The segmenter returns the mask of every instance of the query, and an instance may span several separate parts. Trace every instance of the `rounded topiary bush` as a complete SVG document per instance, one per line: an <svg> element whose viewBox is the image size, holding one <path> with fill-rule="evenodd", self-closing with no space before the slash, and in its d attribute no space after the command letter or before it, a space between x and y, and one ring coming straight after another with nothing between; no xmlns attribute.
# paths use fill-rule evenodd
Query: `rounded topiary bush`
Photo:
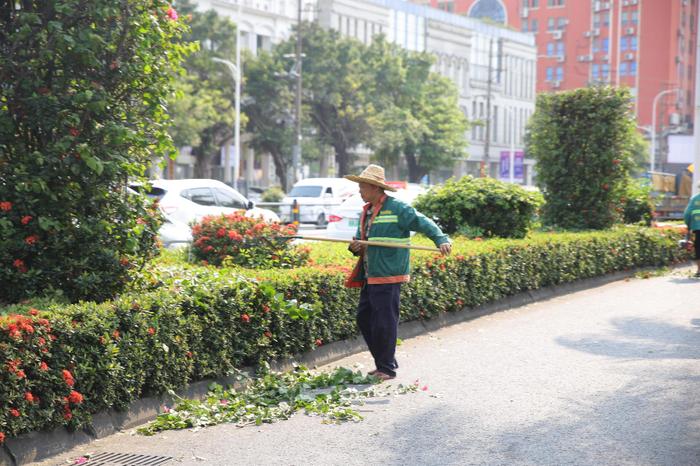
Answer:
<svg viewBox="0 0 700 466"><path fill-rule="evenodd" d="M431 218L448 234L461 233L470 236L490 236L523 238L531 227L538 208L542 202L542 196L536 192L529 192L519 186L503 182L490 178L476 178L466 176L458 180L448 180L443 186L433 189L428 193L419 197L414 207Z"/></svg>
<svg viewBox="0 0 700 466"><path fill-rule="evenodd" d="M284 226L274 223L269 223L261 219L246 217L242 211L225 215L204 217L200 223L195 224L192 228L193 240L192 251L195 258L213 265L236 265L251 268L289 268L306 265L309 255L309 248L293 246L289 240L297 233L294 225Z"/></svg>

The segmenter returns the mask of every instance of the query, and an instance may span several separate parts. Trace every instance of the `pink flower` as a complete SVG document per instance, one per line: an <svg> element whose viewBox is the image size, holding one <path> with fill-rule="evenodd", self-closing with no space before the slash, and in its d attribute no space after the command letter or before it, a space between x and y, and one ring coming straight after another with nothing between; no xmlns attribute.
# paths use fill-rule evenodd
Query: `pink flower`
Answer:
<svg viewBox="0 0 700 466"><path fill-rule="evenodd" d="M428 390L428 386L426 385L421 388L422 391L426 391Z"/></svg>
<svg viewBox="0 0 700 466"><path fill-rule="evenodd" d="M32 219L33 217L29 215L28 215L21 217L21 222L23 225L27 225Z"/></svg>
<svg viewBox="0 0 700 466"><path fill-rule="evenodd" d="M5 211L10 211L12 207L12 203L8 201L2 201L4 202L0 202L0 210Z"/></svg>
<svg viewBox="0 0 700 466"><path fill-rule="evenodd" d="M176 10L174 8L170 7L169 7L166 14L169 19L174 21L178 19L178 14Z"/></svg>
<svg viewBox="0 0 700 466"><path fill-rule="evenodd" d="M88 462L88 458L86 457L81 456L75 460L73 464L79 465L84 464Z"/></svg>

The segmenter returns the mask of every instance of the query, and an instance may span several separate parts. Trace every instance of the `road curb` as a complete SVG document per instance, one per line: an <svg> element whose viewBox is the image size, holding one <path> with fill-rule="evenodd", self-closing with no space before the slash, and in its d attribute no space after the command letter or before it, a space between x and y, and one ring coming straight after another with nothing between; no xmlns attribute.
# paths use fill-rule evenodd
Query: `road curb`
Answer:
<svg viewBox="0 0 700 466"><path fill-rule="evenodd" d="M174 397L166 394L161 396L145 398L133 402L126 411L119 412L112 410L95 414L92 423L82 430L70 432L64 428L59 428L52 431L27 433L15 438L8 438L0 450L0 464L16 466L48 458L84 444L145 423L155 418L164 405L172 406ZM524 292L473 308L464 308L460 311L444 313L428 320L418 320L402 323L399 328L399 336L404 339L427 333L438 329L523 305L544 301L574 292L601 286L633 276L637 272L651 268L640 268L577 281L556 286ZM311 367L328 364L343 358L367 350L362 337L358 336L353 338L324 345L312 351L295 357L271 363L271 368L276 371L289 370L295 363ZM212 382L222 385L241 385L234 376L195 382L176 392L177 396L185 398L203 398ZM244 372L252 372L248 367Z"/></svg>

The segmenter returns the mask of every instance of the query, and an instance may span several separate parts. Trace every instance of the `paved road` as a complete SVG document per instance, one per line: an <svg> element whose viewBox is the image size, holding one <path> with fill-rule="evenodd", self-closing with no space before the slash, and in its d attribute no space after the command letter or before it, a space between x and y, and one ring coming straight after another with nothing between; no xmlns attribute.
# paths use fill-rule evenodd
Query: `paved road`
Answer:
<svg viewBox="0 0 700 466"><path fill-rule="evenodd" d="M113 451L173 456L172 464L199 465L383 465L700 465L700 281L687 278L691 269L683 269L668 276L619 282L491 315L405 341L397 355L401 365L399 381L409 383L419 378L426 391L379 400L364 407L365 421L340 425L322 425L320 419L299 415L288 421L260 427L237 428L227 424L197 431L166 432L150 439L124 432L40 464L57 465L86 452ZM370 364L367 352L343 360L334 365Z"/></svg>

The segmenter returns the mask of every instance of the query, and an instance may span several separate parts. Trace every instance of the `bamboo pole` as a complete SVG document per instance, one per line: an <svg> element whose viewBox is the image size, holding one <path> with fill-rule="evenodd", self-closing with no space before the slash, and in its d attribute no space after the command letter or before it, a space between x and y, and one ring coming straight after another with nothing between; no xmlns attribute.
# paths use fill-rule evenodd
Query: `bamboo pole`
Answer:
<svg viewBox="0 0 700 466"><path fill-rule="evenodd" d="M369 246L375 246L408 249L412 249L436 252L441 252L439 248L424 246L406 244L383 242L361 240L357 240L358 243ZM293 238L316 241L337 242L351 244L354 240L311 236L296 235Z"/></svg>

